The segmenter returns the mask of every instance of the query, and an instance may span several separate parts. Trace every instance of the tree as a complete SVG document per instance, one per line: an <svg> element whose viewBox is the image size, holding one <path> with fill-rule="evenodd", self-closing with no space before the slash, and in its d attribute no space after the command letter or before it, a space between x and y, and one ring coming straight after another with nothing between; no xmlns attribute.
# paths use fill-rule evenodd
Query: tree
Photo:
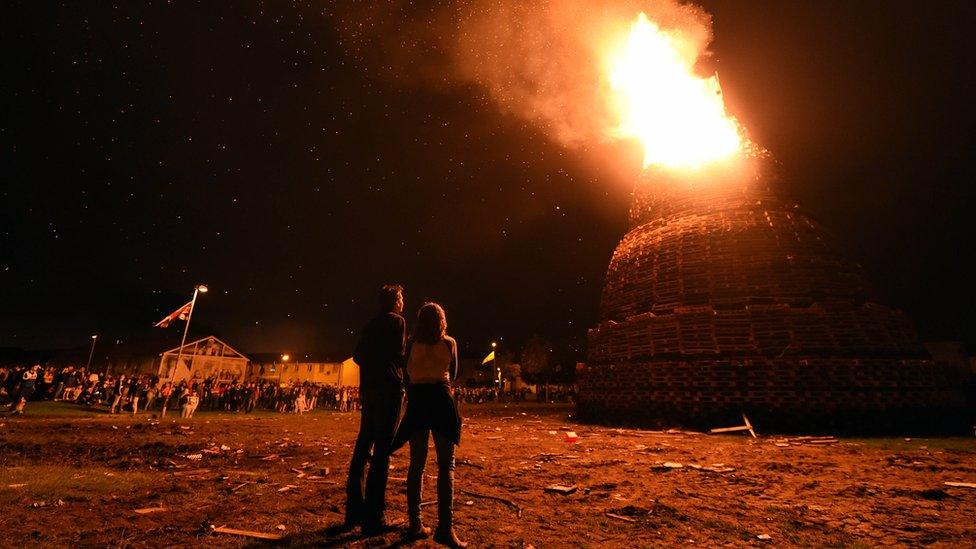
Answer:
<svg viewBox="0 0 976 549"><path fill-rule="evenodd" d="M496 352L496 358L494 364L494 366L500 369L502 378L510 381L510 386L514 388L514 381L520 376L520 366L518 363L514 362L512 353L508 352ZM493 379L497 379L495 376Z"/></svg>
<svg viewBox="0 0 976 549"><path fill-rule="evenodd" d="M552 351L549 342L536 335L531 338L526 344L521 353L521 373L522 377L526 382L537 385L541 383L545 384L546 393L548 393L548 388L547 386L552 374L551 355ZM546 394L546 400L548 400L548 394Z"/></svg>

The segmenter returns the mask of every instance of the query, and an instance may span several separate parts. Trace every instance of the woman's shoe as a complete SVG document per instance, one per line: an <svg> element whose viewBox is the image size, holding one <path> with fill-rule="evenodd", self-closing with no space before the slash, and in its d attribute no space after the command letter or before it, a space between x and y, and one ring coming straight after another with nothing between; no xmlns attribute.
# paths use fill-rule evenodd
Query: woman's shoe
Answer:
<svg viewBox="0 0 976 549"><path fill-rule="evenodd" d="M434 541L454 549L462 549L467 547L468 544L458 539L453 530L453 528L449 528L443 529L439 527L433 538Z"/></svg>
<svg viewBox="0 0 976 549"><path fill-rule="evenodd" d="M405 536L407 539L414 540L425 539L431 536L432 531L430 527L426 527L419 521L411 521Z"/></svg>

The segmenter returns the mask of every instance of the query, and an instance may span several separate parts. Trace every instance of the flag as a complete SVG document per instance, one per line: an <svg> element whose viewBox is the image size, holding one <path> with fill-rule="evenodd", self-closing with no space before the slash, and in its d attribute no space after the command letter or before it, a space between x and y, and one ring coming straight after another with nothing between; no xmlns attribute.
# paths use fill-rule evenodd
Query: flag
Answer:
<svg viewBox="0 0 976 549"><path fill-rule="evenodd" d="M166 329L175 319L186 320L190 312L192 304L192 301L191 301L165 317L153 326Z"/></svg>
<svg viewBox="0 0 976 549"><path fill-rule="evenodd" d="M492 351L484 358L481 364L483 365L487 364L487 363L495 360L495 353L496 352Z"/></svg>

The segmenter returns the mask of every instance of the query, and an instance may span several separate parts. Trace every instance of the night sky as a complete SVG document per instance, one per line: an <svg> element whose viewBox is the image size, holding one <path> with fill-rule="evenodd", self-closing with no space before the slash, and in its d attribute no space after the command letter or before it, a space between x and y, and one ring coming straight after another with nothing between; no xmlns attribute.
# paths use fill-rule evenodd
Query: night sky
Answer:
<svg viewBox="0 0 976 549"><path fill-rule="evenodd" d="M464 355L481 355L493 338L513 347L534 334L579 350L586 328L593 325L609 255L625 231L629 191L641 164L633 143L595 143L570 149L551 140L539 126L499 109L474 85L432 86L390 77L376 63L383 50L364 58L344 45L342 29L357 23L343 2L88 2L60 5L33 1L4 2L0 139L0 348L84 347L95 332L109 341L143 337L161 317L188 301L194 284L205 281L211 290L198 304L190 336L216 333L241 350L348 355L361 324L374 312L376 288L387 281L405 284L408 316L427 298L442 302ZM736 1L700 3L714 16L713 67L718 70L730 111L781 163L793 197L837 236L843 252L864 265L881 300L908 311L925 339L976 341L971 267L976 135L975 3L861 2ZM422 21L441 6L420 2L382 2L406 21ZM166 332L176 346L181 325Z"/></svg>

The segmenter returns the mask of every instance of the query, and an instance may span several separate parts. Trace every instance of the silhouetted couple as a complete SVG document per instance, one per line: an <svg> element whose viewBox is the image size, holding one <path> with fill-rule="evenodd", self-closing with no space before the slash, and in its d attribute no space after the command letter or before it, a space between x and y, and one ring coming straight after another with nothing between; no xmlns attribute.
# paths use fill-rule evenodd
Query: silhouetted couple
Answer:
<svg viewBox="0 0 976 549"><path fill-rule="evenodd" d="M408 538L430 537L431 529L423 525L421 518L421 499L423 476L431 432L433 436L437 460L438 525L433 540L452 547L465 547L453 532L453 487L455 446L460 442L461 420L451 386L458 373L457 342L446 334L447 325L444 310L435 303L425 303L419 310L412 337L407 341L403 307L403 291L401 286L387 285L381 289L379 297L380 313L365 326L353 357L360 368L361 423L349 470L345 527L350 529L360 524L365 535L374 535L393 531L384 521L386 487L391 453L409 442L410 462L407 480ZM407 410L403 414L405 392Z"/></svg>

